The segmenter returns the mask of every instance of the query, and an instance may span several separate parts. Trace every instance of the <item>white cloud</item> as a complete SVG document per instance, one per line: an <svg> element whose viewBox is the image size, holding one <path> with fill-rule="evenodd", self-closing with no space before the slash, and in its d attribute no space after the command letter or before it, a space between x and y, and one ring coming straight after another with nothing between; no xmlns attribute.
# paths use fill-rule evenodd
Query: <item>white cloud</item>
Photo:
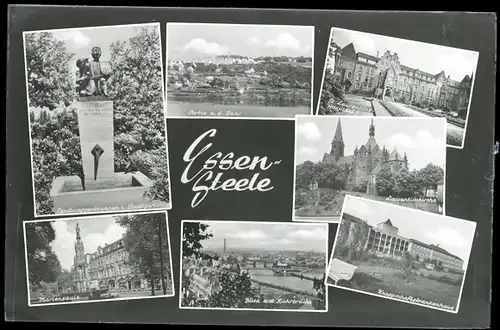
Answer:
<svg viewBox="0 0 500 330"><path fill-rule="evenodd" d="M315 147L311 147L303 146L298 149L298 153L301 154L311 156L315 154L317 150Z"/></svg>
<svg viewBox="0 0 500 330"><path fill-rule="evenodd" d="M67 42L71 47L76 48L82 48L87 47L90 43L90 38L84 35L81 31L75 30L69 30L67 31L62 31L54 32L54 37L60 40Z"/></svg>
<svg viewBox="0 0 500 330"><path fill-rule="evenodd" d="M460 81L467 75L471 75L472 71L476 71L475 70L477 64L478 56L477 52L466 51L462 50L458 51L454 50L454 51L445 52L439 55L436 59L436 66L440 67L448 75L450 75L450 78Z"/></svg>
<svg viewBox="0 0 500 330"><path fill-rule="evenodd" d="M98 246L104 247L106 243L107 245L121 238L123 233L125 233L125 229L114 222L112 225L107 228L103 233L93 233L82 237L83 242L85 247L85 251L89 253L94 253L97 249Z"/></svg>
<svg viewBox="0 0 500 330"><path fill-rule="evenodd" d="M278 48L283 49L299 49L301 48L301 44L299 40L297 39L292 35L288 33L282 33L277 37L266 41L265 46Z"/></svg>
<svg viewBox="0 0 500 330"><path fill-rule="evenodd" d="M306 140L313 142L318 141L321 139L321 134L318 128L315 123L310 122L309 122L298 125L297 130L298 134L303 136Z"/></svg>
<svg viewBox="0 0 500 330"><path fill-rule="evenodd" d="M346 197L346 201L344 203L344 212L358 217L364 220L367 220L371 215L372 217L372 211L368 204L368 203L358 200L358 199Z"/></svg>
<svg viewBox="0 0 500 330"><path fill-rule="evenodd" d="M429 149L439 148L443 148L445 142L439 138L435 137L427 130L421 130L416 133L417 134L413 137L405 133L400 133L393 135L387 140L386 147L390 149L396 148L398 150L410 149L414 149L423 151Z"/></svg>
<svg viewBox="0 0 500 330"><path fill-rule="evenodd" d="M357 32L351 31L349 33L349 38L354 45L356 52L361 52L366 53L372 55L376 55L377 49L375 41L369 36L365 34Z"/></svg>
<svg viewBox="0 0 500 330"><path fill-rule="evenodd" d="M439 228L438 230L430 232L426 232L425 235L426 237L434 242L434 244L439 244L448 247L467 247L469 243L466 239L463 238L457 230L450 228Z"/></svg>
<svg viewBox="0 0 500 330"><path fill-rule="evenodd" d="M235 232L228 235L230 238L245 239L252 239L256 240L263 239L267 238L269 236L267 234L259 230L248 230L250 231L245 231Z"/></svg>
<svg viewBox="0 0 500 330"><path fill-rule="evenodd" d="M325 228L321 227L322 228L318 227L312 230L305 230L303 229L294 231L289 233L288 236L293 239L296 240L301 240L322 239L326 239L326 233Z"/></svg>
<svg viewBox="0 0 500 330"><path fill-rule="evenodd" d="M62 221L54 221L52 224L56 234L56 238L51 244L53 250L57 255L62 267L68 270L73 265L74 251L74 245L76 240L76 236L75 232L69 230L68 224L74 224L74 222ZM94 253L99 245L103 247L106 243L109 244L119 239L126 230L115 223L114 223L106 229L103 233L93 233L86 236L82 231L82 240L84 244L84 249L85 253Z"/></svg>
<svg viewBox="0 0 500 330"><path fill-rule="evenodd" d="M194 38L181 48L185 51L193 51L207 55L211 55L213 56L225 54L228 52L228 47L214 42L209 42L204 39L200 38Z"/></svg>
<svg viewBox="0 0 500 330"><path fill-rule="evenodd" d="M248 45L252 46L256 46L260 44L260 42L259 38L255 37L253 37L249 39L247 43L248 43Z"/></svg>

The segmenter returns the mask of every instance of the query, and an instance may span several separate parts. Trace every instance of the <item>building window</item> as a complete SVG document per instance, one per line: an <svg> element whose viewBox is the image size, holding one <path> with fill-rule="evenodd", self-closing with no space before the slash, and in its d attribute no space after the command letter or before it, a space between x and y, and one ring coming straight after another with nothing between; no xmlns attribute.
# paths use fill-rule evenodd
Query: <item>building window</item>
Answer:
<svg viewBox="0 0 500 330"><path fill-rule="evenodd" d="M356 83L355 87L356 85L356 89L359 89L359 83Z"/></svg>
<svg viewBox="0 0 500 330"><path fill-rule="evenodd" d="M361 80L361 74L358 74L357 79L358 81Z"/></svg>

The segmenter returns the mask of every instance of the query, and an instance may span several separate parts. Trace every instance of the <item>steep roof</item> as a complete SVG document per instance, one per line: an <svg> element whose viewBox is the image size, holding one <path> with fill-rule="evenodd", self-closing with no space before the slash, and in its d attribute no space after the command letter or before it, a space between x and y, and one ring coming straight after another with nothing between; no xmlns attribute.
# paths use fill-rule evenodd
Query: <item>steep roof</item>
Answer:
<svg viewBox="0 0 500 330"><path fill-rule="evenodd" d="M376 142L375 138L370 136L364 146L365 146L367 150L371 150L373 151L377 146L380 149L378 146L377 142Z"/></svg>
<svg viewBox="0 0 500 330"><path fill-rule="evenodd" d="M373 61L378 62L380 59L378 57L367 54L362 52L358 52L357 55L359 57L365 58Z"/></svg>
<svg viewBox="0 0 500 330"><path fill-rule="evenodd" d="M399 153L395 148L391 153L389 159L390 160L401 160L403 159Z"/></svg>
<svg viewBox="0 0 500 330"><path fill-rule="evenodd" d="M337 122L337 125L334 137L334 141L343 141L343 136L342 131L340 118Z"/></svg>
<svg viewBox="0 0 500 330"><path fill-rule="evenodd" d="M352 163L354 159L353 158L354 156L352 155L348 155L350 156L347 156L339 158L336 164L340 165L345 164L350 164Z"/></svg>
<svg viewBox="0 0 500 330"><path fill-rule="evenodd" d="M355 50L353 43L351 43L341 49L341 55L352 59L355 60L357 60L357 58Z"/></svg>

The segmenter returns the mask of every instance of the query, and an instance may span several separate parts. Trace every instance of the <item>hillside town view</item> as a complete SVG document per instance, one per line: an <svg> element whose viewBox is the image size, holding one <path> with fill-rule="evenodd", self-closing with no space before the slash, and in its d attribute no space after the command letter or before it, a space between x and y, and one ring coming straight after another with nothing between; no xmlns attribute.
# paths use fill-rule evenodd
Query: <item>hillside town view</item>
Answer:
<svg viewBox="0 0 500 330"><path fill-rule="evenodd" d="M223 234L219 224L192 222L184 222L184 232L195 233L201 237L212 235L206 238L208 247L195 251L189 247L189 241L193 235L184 236L182 268L182 307L214 308L276 309L285 310L326 310L325 276L326 260L326 245L322 250L314 247L302 246L290 240L290 245L297 245L290 249L258 247L258 241L248 242L245 247L235 239L222 237L217 234ZM298 225L281 224L274 227L284 227L284 235L307 232L311 235L323 235L316 244L319 248L326 244L326 228L322 225L309 225L310 228L292 228ZM240 228L258 226L264 229L271 226L251 223L238 224ZM258 232L248 228L250 234Z"/></svg>
<svg viewBox="0 0 500 330"><path fill-rule="evenodd" d="M226 46L199 38L201 32L179 29L177 25L171 25L169 29L169 36L185 35L177 42L173 37L169 38L167 76L167 111L169 115L272 117L292 117L296 114L307 114L311 112L312 52L303 48L300 41L289 31L278 34L276 46L269 41L261 47L255 37L249 39L245 45L238 45L239 40L223 39L219 42L231 44ZM250 26L237 29L245 29L247 34L253 31ZM225 34L234 32L226 27ZM220 25L208 27L217 30ZM204 29L207 25L200 25L198 29ZM253 55L257 50L263 53ZM181 50L175 52L176 47Z"/></svg>

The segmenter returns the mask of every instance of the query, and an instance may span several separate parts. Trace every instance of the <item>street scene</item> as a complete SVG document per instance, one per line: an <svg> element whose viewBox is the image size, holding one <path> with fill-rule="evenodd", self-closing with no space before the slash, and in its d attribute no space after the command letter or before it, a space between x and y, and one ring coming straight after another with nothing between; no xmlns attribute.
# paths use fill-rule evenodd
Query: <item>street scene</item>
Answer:
<svg viewBox="0 0 500 330"><path fill-rule="evenodd" d="M327 304L325 285L326 249L328 229L326 224L298 224L267 222L251 222L183 221L183 240L180 308L218 309L246 309L288 311L327 311Z"/></svg>
<svg viewBox="0 0 500 330"><path fill-rule="evenodd" d="M169 116L263 117L293 118L297 114L311 114L313 40L314 36L314 27L298 26L289 26L183 23L167 23L167 30L167 112Z"/></svg>
<svg viewBox="0 0 500 330"><path fill-rule="evenodd" d="M76 218L25 222L26 267L28 275L28 297L30 306L113 300L137 299L151 297L169 297L174 295L168 228L166 213L138 213L133 215L111 216L100 216L92 218Z"/></svg>
<svg viewBox="0 0 500 330"><path fill-rule="evenodd" d="M447 145L453 147L462 148L465 135L466 124L473 90L474 76L478 60L477 52L349 30L332 28L318 107L318 114L323 115L387 116L408 117L430 117L445 118L447 122Z"/></svg>
<svg viewBox="0 0 500 330"><path fill-rule="evenodd" d="M352 196L347 196L329 264L327 284L331 286L453 313L458 312L463 284L475 232L476 223L469 221L404 208Z"/></svg>
<svg viewBox="0 0 500 330"><path fill-rule="evenodd" d="M346 195L353 195L365 198L439 214L443 214L445 209L446 129L446 121L442 118L429 118L425 117L411 118L352 116L326 116L305 115L296 117L295 189L294 204L294 221L315 221L338 222Z"/></svg>

